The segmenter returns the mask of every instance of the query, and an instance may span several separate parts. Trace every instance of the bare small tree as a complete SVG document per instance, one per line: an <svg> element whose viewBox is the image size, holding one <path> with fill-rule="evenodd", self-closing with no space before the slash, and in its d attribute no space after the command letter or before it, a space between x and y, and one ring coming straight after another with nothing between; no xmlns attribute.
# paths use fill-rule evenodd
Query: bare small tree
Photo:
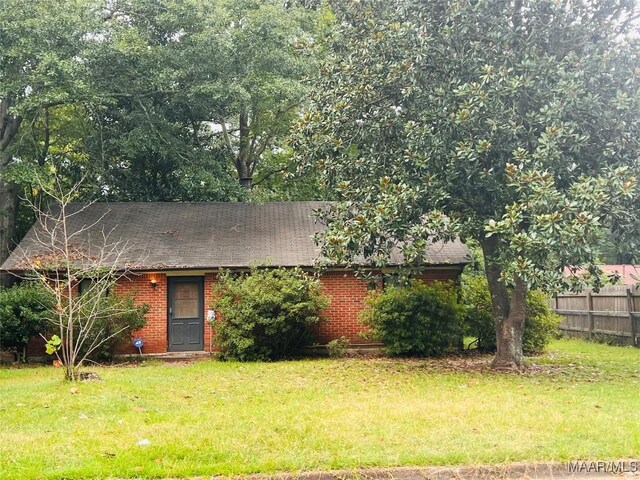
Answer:
<svg viewBox="0 0 640 480"><path fill-rule="evenodd" d="M49 200L51 208L31 203L38 217L37 224L32 236L20 250L24 271L28 272L26 278L37 282L55 297L55 306L52 314L53 330L57 333L47 340L47 353L56 355L65 368L65 378L73 382L81 378L80 369L97 349L129 327L123 326L114 331L108 331L104 327L112 317L135 313L144 314L144 308L135 307L129 298L112 295L117 282L131 274L131 264L127 262L128 244L119 240L112 240L113 229L107 231L101 224L107 212L87 224L79 225L71 220L86 210L92 203L80 204L73 202L79 195L80 183L66 191L58 179L54 178L52 183L38 182L44 197Z"/></svg>

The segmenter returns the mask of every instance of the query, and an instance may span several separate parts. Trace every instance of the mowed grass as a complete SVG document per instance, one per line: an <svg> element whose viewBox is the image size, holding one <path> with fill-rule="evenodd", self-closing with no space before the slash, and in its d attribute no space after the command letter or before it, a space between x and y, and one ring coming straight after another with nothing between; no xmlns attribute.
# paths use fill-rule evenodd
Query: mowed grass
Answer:
<svg viewBox="0 0 640 480"><path fill-rule="evenodd" d="M501 464L514 461L637 458L640 454L640 350L564 340L555 342L547 355L531 360L532 369L525 375L491 373L482 369L489 356L429 361L376 359L307 360L267 364L244 364L203 361L187 365L148 363L138 367L108 367L95 369L104 380L77 384L78 393L71 393L72 386L62 380L62 371L50 367L0 368L0 479L143 477L187 476L407 465ZM146 438L148 445L137 445Z"/></svg>

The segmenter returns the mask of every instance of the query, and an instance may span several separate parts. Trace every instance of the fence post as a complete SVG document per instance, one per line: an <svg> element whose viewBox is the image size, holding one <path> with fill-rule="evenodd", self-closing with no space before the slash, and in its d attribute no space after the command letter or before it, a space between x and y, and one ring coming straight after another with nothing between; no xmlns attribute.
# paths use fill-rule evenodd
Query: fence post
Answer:
<svg viewBox="0 0 640 480"><path fill-rule="evenodd" d="M629 318L631 329L631 336L632 344L634 347L638 346L636 342L636 334L637 336L634 314L634 302L632 292L630 288L626 288L627 303L627 307L629 314Z"/></svg>
<svg viewBox="0 0 640 480"><path fill-rule="evenodd" d="M586 294L588 315L588 333L589 339L593 339L594 322L593 307L593 301L592 294L591 290L587 290Z"/></svg>

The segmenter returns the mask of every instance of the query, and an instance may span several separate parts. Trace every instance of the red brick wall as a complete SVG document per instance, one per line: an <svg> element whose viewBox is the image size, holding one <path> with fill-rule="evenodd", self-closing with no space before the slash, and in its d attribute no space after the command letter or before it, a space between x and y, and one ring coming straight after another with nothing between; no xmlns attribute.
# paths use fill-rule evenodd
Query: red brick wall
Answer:
<svg viewBox="0 0 640 480"><path fill-rule="evenodd" d="M55 355L46 355L46 342L43 338L39 336L35 336L30 339L27 346L27 357L42 357L48 361L52 361L56 358ZM53 333L49 334L45 333L44 334L48 339Z"/></svg>
<svg viewBox="0 0 640 480"><path fill-rule="evenodd" d="M207 319L207 312L211 307L213 299L213 286L216 282L216 275L212 273L205 274L204 287L204 303L205 315L204 347L206 351L212 351L212 343L213 329Z"/></svg>
<svg viewBox="0 0 640 480"><path fill-rule="evenodd" d="M146 274L133 276L128 280L120 281L116 293L123 294L131 289L137 304L148 304L150 308L147 314L147 324L141 329L133 333L132 338L141 337L144 341L143 353L163 353L167 351L167 331L168 313L167 309L168 295L168 277L164 274ZM207 319L207 311L210 307L212 299L212 287L215 282L215 274L206 274L204 281L204 350L211 351L212 329ZM119 353L137 353L136 349L130 343L123 346ZM156 279L156 288L151 287L150 280Z"/></svg>
<svg viewBox="0 0 640 480"><path fill-rule="evenodd" d="M312 328L316 343L325 344L330 341L345 336L352 344L367 343L359 334L365 330L359 320L359 314L364 306L364 300L369 291L368 280L357 278L353 272L345 271L334 271L321 274L320 281L324 291L329 297L331 305L322 313L325 320Z"/></svg>
<svg viewBox="0 0 640 480"><path fill-rule="evenodd" d="M167 283L165 274L137 274L131 273L128 278L121 279L116 286L116 295L132 294L138 305L146 303L150 308L146 316L147 324L139 331L133 332L131 339L138 337L144 338L143 353L155 353L166 352L167 348ZM28 347L28 355L32 357L41 357L45 355L45 341L39 337L35 337L30 340ZM131 341L121 344L117 353L126 354L138 353ZM156 288L151 287L151 279L156 279Z"/></svg>
<svg viewBox="0 0 640 480"><path fill-rule="evenodd" d="M343 271L325 272L320 279L324 291L330 298L331 304L323 314L326 320L314 327L314 334L318 343L325 344L330 341L345 336L353 345L372 342L363 338L360 334L365 331L365 327L360 323L359 316L365 304L364 300L369 291L369 280L357 278L353 272ZM431 269L426 271L419 277L427 283L438 281L455 280L460 272L460 268L452 267L453 268ZM377 288L381 287L381 282L377 281Z"/></svg>
<svg viewBox="0 0 640 480"><path fill-rule="evenodd" d="M131 274L128 279L121 279L116 288L116 294L132 294L137 304L146 304L150 307L146 315L147 323L142 329L133 333L131 338L141 337L144 341L143 353L161 353L167 351L167 275L157 273L155 274ZM119 353L138 353L130 341L119 348ZM151 284L152 279L156 281L155 289Z"/></svg>
<svg viewBox="0 0 640 480"><path fill-rule="evenodd" d="M324 291L330 298L330 305L323 314L326 320L314 327L315 342L322 344L343 336L349 339L352 344L369 343L359 335L364 329L359 320L359 315L364 306L364 300L369 290L369 281L357 278L353 272L345 271L331 271L321 275L320 280ZM149 308L146 326L132 334L132 338L141 337L144 341L143 353L162 353L167 351L167 315L168 283L166 274L157 273L153 274L131 274L128 279L122 279L116 288L116 294L131 293L138 304L148 304ZM204 282L204 349L210 352L212 344L212 329L207 319L207 312L212 302L212 288L216 281L216 274L207 273ZM425 282L456 279L460 271L457 267L433 269L425 271L421 277ZM44 349L44 341L33 338L29 346L29 355L41 356ZM137 353L131 342L127 342L118 349L121 354ZM156 288L150 285L153 278L156 282ZM382 282L377 282L378 289Z"/></svg>

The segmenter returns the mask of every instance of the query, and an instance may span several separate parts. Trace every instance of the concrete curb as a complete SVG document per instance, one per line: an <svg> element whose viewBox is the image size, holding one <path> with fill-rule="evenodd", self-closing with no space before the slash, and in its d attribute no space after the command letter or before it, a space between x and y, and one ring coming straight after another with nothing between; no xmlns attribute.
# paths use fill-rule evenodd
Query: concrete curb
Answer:
<svg viewBox="0 0 640 480"><path fill-rule="evenodd" d="M613 477L624 478L640 478L640 460L622 460L618 461L584 461L572 462L573 470L569 468L569 462L539 463L519 463L500 466L489 466L485 465L453 467L412 467L372 468L348 470L304 472L298 473L259 474L229 477L213 477L213 480L239 479L246 480L495 480L525 479L538 480L561 479L608 479ZM191 480L204 480L203 476Z"/></svg>

